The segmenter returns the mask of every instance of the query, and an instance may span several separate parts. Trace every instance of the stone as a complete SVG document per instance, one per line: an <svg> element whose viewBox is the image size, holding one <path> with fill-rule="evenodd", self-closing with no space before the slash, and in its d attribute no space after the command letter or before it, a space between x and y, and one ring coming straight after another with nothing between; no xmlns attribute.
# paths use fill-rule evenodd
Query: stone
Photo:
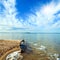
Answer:
<svg viewBox="0 0 60 60"><path fill-rule="evenodd" d="M19 60L17 59L22 60L23 58L23 57L19 51L16 51L12 53L8 55L7 54L6 60Z"/></svg>
<svg viewBox="0 0 60 60"><path fill-rule="evenodd" d="M38 47L37 49L46 53L47 52L47 48L45 46L41 45L39 49Z"/></svg>

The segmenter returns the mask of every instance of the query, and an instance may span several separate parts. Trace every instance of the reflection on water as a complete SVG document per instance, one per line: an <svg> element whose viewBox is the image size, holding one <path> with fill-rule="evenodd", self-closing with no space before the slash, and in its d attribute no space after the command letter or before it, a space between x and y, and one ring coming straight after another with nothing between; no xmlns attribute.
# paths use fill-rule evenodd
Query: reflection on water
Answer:
<svg viewBox="0 0 60 60"><path fill-rule="evenodd" d="M5 39L9 40L13 39L11 40L19 40L24 39L30 43L33 44L34 47L38 47L39 49L40 45L44 45L45 46L51 51L55 51L59 53L60 53L60 34L42 34L34 33L36 34L28 33L23 33L15 32L11 33L13 32L10 33L6 32L8 33L4 32L6 33L0 33L0 39L4 39L5 41Z"/></svg>

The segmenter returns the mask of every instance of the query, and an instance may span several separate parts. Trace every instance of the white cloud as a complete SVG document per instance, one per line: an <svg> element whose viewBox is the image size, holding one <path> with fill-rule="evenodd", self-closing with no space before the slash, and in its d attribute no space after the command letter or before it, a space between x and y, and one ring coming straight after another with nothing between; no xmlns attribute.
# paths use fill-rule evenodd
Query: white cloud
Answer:
<svg viewBox="0 0 60 60"><path fill-rule="evenodd" d="M44 32L45 30L49 30L50 31L51 29L57 28L57 27L60 28L60 24L59 23L60 23L60 20L57 20L57 22L55 22L55 19L58 18L60 16L60 14L57 15L57 17L55 15L58 11L60 11L60 1L57 3L52 1L51 3L47 4L39 8L38 10L37 9L35 13L36 15L33 15L33 14L29 15L29 21L30 23L37 25L38 29L40 28L42 29L43 26ZM54 23L54 24L53 24ZM54 26L54 27L53 27ZM53 28L52 28L53 27Z"/></svg>
<svg viewBox="0 0 60 60"><path fill-rule="evenodd" d="M58 21L54 24L53 23L52 28L60 28L60 20Z"/></svg>
<svg viewBox="0 0 60 60"><path fill-rule="evenodd" d="M23 20L22 19L19 20L19 18L18 19L16 18L17 11L15 7L15 4L16 4L15 0L8 0L6 1L6 0L2 0L0 1L3 5L5 7L5 10L4 9L2 14L0 14L0 31L4 29L4 30L8 30L11 29L11 28L16 27L16 28L28 28L28 30L40 30L40 31L45 31L46 30L50 31L51 29L54 29L54 28L60 28L60 20L57 21L57 22L54 23L54 21L56 18L60 17L60 14L57 15L57 17L54 14L56 14L57 12L60 11L60 1L57 3L52 1L51 3L42 6L40 8L36 9L36 11L34 13L36 14L35 16L34 14L28 14L28 17L27 20L26 20L22 23ZM54 24L53 23L54 23Z"/></svg>
<svg viewBox="0 0 60 60"><path fill-rule="evenodd" d="M22 23L23 19L19 18L21 19L17 18L16 17L17 11L15 6L16 2L15 0L0 0L1 4L3 5L5 9L4 9L2 14L0 14L0 31L6 30L4 31L10 30L14 28L28 28L28 30L33 28L31 28L32 26L27 22L29 21L26 21ZM29 27L30 27L30 28L29 29Z"/></svg>
<svg viewBox="0 0 60 60"><path fill-rule="evenodd" d="M5 1L7 0L2 0L1 2L3 5L5 9L3 12L3 14L0 14L0 29L9 29L13 27L22 28L23 26L23 25L16 17L17 11L16 13L15 2L16 4L15 0L9 0ZM2 26L3 25L5 26Z"/></svg>

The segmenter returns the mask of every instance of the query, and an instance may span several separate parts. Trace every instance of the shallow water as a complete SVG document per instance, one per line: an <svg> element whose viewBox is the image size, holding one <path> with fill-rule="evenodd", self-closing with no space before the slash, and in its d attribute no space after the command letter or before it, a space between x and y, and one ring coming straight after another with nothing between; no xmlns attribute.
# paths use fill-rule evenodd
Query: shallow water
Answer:
<svg viewBox="0 0 60 60"><path fill-rule="evenodd" d="M56 33L52 34L44 34L40 33L42 34L38 33L26 33L12 32L4 32L2 33L1 31L0 35L0 39L6 40L5 39L9 40L13 39L11 40L19 40L24 39L28 42L32 44L34 47L39 48L40 48L40 44L41 45L45 46L48 50L53 51L57 51L55 52L60 53L60 34L54 34Z"/></svg>

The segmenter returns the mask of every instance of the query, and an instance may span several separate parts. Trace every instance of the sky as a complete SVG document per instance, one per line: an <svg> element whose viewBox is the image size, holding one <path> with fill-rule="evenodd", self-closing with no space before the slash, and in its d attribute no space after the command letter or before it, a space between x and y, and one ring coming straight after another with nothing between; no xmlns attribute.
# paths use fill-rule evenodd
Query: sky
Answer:
<svg viewBox="0 0 60 60"><path fill-rule="evenodd" d="M7 31L12 32L10 31L17 32L51 32L60 33L60 0L0 0L0 32L9 32Z"/></svg>

